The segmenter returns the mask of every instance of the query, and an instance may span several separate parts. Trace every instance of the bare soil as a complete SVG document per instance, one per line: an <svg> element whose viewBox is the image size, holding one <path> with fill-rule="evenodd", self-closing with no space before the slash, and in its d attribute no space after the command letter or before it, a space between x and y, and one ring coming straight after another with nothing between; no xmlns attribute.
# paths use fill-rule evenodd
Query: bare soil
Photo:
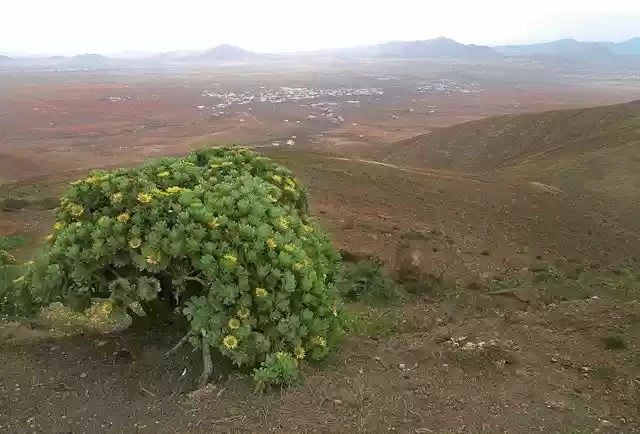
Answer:
<svg viewBox="0 0 640 434"><path fill-rule="evenodd" d="M209 387L193 392L199 371L198 357L187 352L164 359L163 352L174 342L167 336L126 334L1 343L0 404L0 429L9 432L387 432L635 432L640 429L639 307L638 303L617 303L600 299L569 301L540 309L508 307L488 295L466 294L438 302L425 296L393 312L397 317L386 334L355 335L346 340L335 357L319 366L306 367L303 381L293 388L261 394L254 393L248 376L219 369L220 375ZM619 350L606 349L603 338L613 330L625 336L627 348ZM378 311L371 313L370 321L393 321Z"/></svg>
<svg viewBox="0 0 640 434"><path fill-rule="evenodd" d="M629 240L623 227L606 227L585 217L585 205L526 184L505 186L496 179L481 179L451 172L412 169L290 151L269 151L269 155L290 166L310 189L315 214L332 233L338 247L380 256L394 268L396 246L403 232L438 230L455 244L444 289L416 296L404 305L382 307L352 306L357 315L355 330L330 361L306 367L300 384L285 390L256 394L248 375L218 364L214 383L204 390L194 391L200 369L200 358L188 349L166 359L163 353L180 338L170 331L91 334L51 337L47 328L4 325L0 350L0 429L9 432L414 432L640 432L640 305L634 299L640 288L631 286L622 295L605 286L576 295L563 280L550 287L535 281L532 265L548 264L565 270L574 265L598 275L611 274L611 266L637 254L638 244ZM4 213L43 228L51 225L51 211ZM524 293L493 294L492 279L520 279ZM46 195L62 186L44 183L13 185L13 191L37 190ZM606 338L619 335L624 348L608 350Z"/></svg>
<svg viewBox="0 0 640 434"><path fill-rule="evenodd" d="M380 257L392 273L398 268L397 248L407 233L431 233L437 238L431 255L443 264L442 284L414 295L406 303L392 306L353 305L354 330L330 360L306 367L299 385L258 395L248 375L218 362L213 384L202 390L194 390L201 367L199 357L186 348L170 358L163 355L181 337L169 330L53 333L49 323L0 321L0 431L5 432L469 432L640 432L640 282L637 275L620 274L635 270L640 256L640 226L632 219L615 219L618 208L603 206L596 198L506 173L467 173L458 168L427 167L419 161L372 162L371 150L443 126L493 115L621 102L629 98L628 89L593 77L565 77L561 88L542 72L510 75L513 82L505 85L503 71L474 72L473 65L415 66L384 64L377 70L399 78L382 83L369 75L371 65L274 71L239 71L150 74L66 74L1 76L0 88L7 96L0 105L0 196L26 200L24 209L0 210L0 235L25 234L30 245L18 255L26 259L50 229L54 212L43 207L43 199L58 196L68 183L92 168L133 164L151 156L181 154L202 143L227 143L233 139L260 147L260 151L292 168L311 193L313 213L333 235L335 246L356 255ZM305 120L310 108L291 103L265 107L250 105L221 120L202 119L195 108L215 82L222 89L238 91L257 86L385 86L385 97L345 112L346 123L338 127ZM417 80L436 79L445 75L481 83L483 93L414 95L405 89ZM265 145L297 135L296 148L284 150ZM129 95L132 99L115 104L100 98ZM301 124L283 121L300 118Z"/></svg>

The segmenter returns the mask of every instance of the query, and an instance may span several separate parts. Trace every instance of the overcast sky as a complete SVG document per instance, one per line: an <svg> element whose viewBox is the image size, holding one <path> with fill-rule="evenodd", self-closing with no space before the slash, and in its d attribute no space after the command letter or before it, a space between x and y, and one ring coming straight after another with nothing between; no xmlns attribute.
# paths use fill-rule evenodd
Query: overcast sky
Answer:
<svg viewBox="0 0 640 434"><path fill-rule="evenodd" d="M201 49L224 43L234 44L253 51L276 52L352 46L396 40L414 40L446 36L464 43L488 44L529 43L571 37L581 40L623 40L640 35L640 0L402 0L178 0L1 0L0 52L51 54L115 53L127 50L150 52L190 49Z"/></svg>

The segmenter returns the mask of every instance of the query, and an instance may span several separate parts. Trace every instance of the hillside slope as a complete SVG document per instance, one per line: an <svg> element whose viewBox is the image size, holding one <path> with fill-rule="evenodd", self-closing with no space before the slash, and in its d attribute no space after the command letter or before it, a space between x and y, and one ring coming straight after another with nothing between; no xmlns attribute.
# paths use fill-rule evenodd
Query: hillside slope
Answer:
<svg viewBox="0 0 640 434"><path fill-rule="evenodd" d="M570 193L590 195L615 217L625 214L629 220L640 207L640 100L629 103L582 109L562 110L528 114L503 116L465 123L442 129L382 148L373 153L373 157L383 162L473 173L492 173L529 181L541 182Z"/></svg>

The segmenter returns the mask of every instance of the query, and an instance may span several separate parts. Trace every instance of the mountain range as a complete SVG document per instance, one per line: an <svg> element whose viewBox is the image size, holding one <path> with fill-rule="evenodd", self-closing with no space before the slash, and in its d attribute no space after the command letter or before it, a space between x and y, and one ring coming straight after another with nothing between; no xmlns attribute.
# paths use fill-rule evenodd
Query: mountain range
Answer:
<svg viewBox="0 0 640 434"><path fill-rule="evenodd" d="M71 57L57 56L48 57L34 56L12 57L0 54L0 68L7 69L39 68L70 69L157 68L189 66L203 66L212 64L280 61L295 60L300 57L335 58L347 60L374 59L454 59L474 61L496 61L512 58L527 58L550 61L561 60L581 63L611 61L617 66L640 66L640 36L621 42L583 42L572 39L564 39L550 42L526 45L506 45L489 47L481 45L463 44L451 39L445 38L411 41L396 41L374 45L307 52L272 54L255 53L232 45L221 45L202 51L179 51L151 54L128 51L117 55L107 56L91 53Z"/></svg>
<svg viewBox="0 0 640 434"><path fill-rule="evenodd" d="M563 39L550 42L526 45L512 45L494 46L493 48L496 52L507 55L543 55L566 56L581 56L585 55L596 56L629 55L640 55L640 36L626 41L616 43L612 42L583 42L572 39Z"/></svg>

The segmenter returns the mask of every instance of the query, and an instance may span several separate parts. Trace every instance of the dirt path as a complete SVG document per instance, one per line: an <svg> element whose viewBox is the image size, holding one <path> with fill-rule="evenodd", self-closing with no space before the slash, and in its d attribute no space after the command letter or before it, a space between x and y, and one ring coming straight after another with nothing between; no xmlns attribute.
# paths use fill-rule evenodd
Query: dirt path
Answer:
<svg viewBox="0 0 640 434"><path fill-rule="evenodd" d="M337 161L354 162L376 165L396 169L402 171L440 179L451 180L461 180L479 183L485 183L490 182L465 174L443 170L431 169L427 169L416 167L392 164L379 161L363 159L358 159L339 157L331 157L325 156L325 158Z"/></svg>

